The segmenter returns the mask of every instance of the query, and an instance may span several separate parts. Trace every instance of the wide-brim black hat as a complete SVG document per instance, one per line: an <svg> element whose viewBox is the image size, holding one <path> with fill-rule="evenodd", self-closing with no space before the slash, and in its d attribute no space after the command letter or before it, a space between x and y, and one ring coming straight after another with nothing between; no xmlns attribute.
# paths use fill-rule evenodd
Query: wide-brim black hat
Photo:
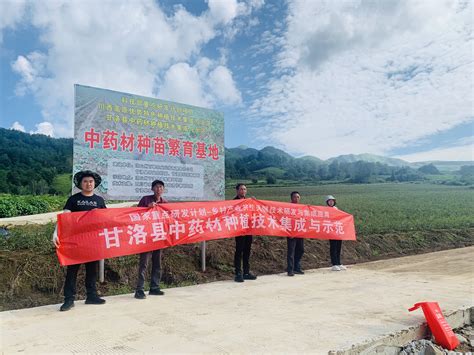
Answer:
<svg viewBox="0 0 474 355"><path fill-rule="evenodd" d="M84 170L86 171L81 171L77 172L74 176L74 183L77 188L81 189L81 182L83 178L89 176L93 177L95 182L95 187L93 188L97 188L100 185L102 180L100 176L96 173L89 170Z"/></svg>

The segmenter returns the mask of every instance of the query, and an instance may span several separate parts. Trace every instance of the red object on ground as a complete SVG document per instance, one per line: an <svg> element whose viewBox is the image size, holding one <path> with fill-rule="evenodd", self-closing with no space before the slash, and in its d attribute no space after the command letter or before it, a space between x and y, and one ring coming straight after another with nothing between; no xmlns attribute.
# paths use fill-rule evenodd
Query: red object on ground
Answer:
<svg viewBox="0 0 474 355"><path fill-rule="evenodd" d="M459 341L444 317L440 308L437 302L419 302L421 303L416 303L413 307L409 309L410 312L417 309L421 306L423 311L429 327L431 331L434 336L436 343L449 350L453 350L459 345Z"/></svg>

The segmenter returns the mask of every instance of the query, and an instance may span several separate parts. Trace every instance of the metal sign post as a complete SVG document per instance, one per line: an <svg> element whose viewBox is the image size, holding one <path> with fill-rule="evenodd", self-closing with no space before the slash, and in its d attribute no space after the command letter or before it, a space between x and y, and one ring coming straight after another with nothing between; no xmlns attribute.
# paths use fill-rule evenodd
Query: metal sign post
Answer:
<svg viewBox="0 0 474 355"><path fill-rule="evenodd" d="M205 272L206 270L206 242L204 241L202 242L201 243L201 260L202 272Z"/></svg>
<svg viewBox="0 0 474 355"><path fill-rule="evenodd" d="M104 283L105 279L105 266L104 259L103 259L99 261L99 281L100 283Z"/></svg>

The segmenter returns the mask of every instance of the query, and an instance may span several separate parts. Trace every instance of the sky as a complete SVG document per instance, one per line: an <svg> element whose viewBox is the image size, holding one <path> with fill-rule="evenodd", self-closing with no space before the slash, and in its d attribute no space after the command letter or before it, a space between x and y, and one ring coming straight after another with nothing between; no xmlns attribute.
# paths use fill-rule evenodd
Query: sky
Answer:
<svg viewBox="0 0 474 355"><path fill-rule="evenodd" d="M470 0L336 0L180 0L42 0L0 0L0 127L59 137L73 137L73 87L76 83L215 109L225 114L225 145L229 148L243 145L259 149L269 145L282 149L295 156L311 155L324 159L344 154L369 153L400 158L410 161L447 160L473 160L474 122L473 6Z"/></svg>

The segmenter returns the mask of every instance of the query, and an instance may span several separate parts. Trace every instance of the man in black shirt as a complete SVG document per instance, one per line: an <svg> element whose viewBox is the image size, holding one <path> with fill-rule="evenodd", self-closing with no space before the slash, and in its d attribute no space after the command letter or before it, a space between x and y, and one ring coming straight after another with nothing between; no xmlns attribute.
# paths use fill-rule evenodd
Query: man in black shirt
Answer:
<svg viewBox="0 0 474 355"><path fill-rule="evenodd" d="M69 197L64 207L64 213L72 212L89 211L98 208L106 208L105 202L103 198L94 194L94 189L100 185L101 181L101 177L97 174L87 170L76 173L74 177L74 184L82 191ZM74 307L74 303L76 292L76 282L77 274L81 264L76 264L67 266L67 270L64 288L64 304L60 307L60 311L67 311ZM98 261L85 263L86 271L86 278L85 283L87 296L85 304L104 304L105 300L101 298L97 295L96 285ZM53 235L53 242L57 248L60 244L57 233L57 225Z"/></svg>
<svg viewBox="0 0 474 355"><path fill-rule="evenodd" d="M250 256L252 241L252 235L248 235L244 236L240 236L235 238L236 245L234 257L235 277L235 282L244 282L244 280L255 280L257 277L250 272L249 260ZM236 190L237 196L233 199L245 199L246 197L247 189L245 185L241 183L236 185ZM241 263L243 260L243 273L242 275Z"/></svg>

